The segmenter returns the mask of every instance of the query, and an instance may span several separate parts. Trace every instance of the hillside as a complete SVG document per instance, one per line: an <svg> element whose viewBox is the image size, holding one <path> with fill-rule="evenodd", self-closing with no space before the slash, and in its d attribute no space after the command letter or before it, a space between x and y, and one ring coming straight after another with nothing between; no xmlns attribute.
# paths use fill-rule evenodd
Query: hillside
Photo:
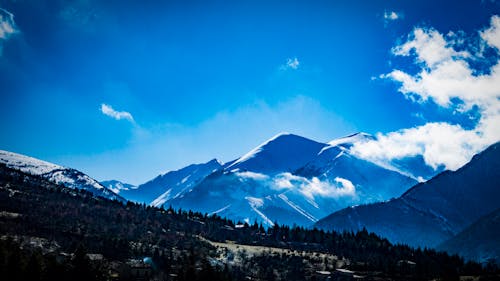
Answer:
<svg viewBox="0 0 500 281"><path fill-rule="evenodd" d="M446 171L426 182L418 184L409 190L399 198L384 202L347 208L332 214L318 222L316 226L323 229L332 230L358 230L364 227L384 237L395 243L403 243L415 246L434 247L457 234L478 219L500 207L498 199L500 195L498 180L500 176L500 143L496 143L477 155L466 165L454 172Z"/></svg>
<svg viewBox="0 0 500 281"><path fill-rule="evenodd" d="M87 276L87 280L101 280L111 272L120 276L125 272L115 271L116 267L134 268L130 261L140 259L154 265L147 267L151 278L165 278L171 280L242 280L250 278L254 280L311 280L317 271L329 271L354 272L387 280L417 280L439 276L476 275L490 274L476 265L463 263L461 259L433 251L423 251L401 246L393 246L387 241L365 231L354 234L348 233L343 234L278 226L266 230L258 225L236 225L232 222L216 216L208 216L198 213L159 209L130 203L126 204L95 197L87 191L71 189L49 182L41 177L26 174L0 164L0 235L11 239L5 243L0 243L0 256L17 267L9 267L8 277L22 278L23 274L34 271L22 271L29 263L40 269L40 275L45 276L54 272L79 279ZM258 248L248 248L253 254L233 250L233 246L223 244L229 240L233 243L287 249L283 252L269 251L255 252ZM400 260L411 260L416 263L415 267L401 267ZM82 271L76 276L72 275L78 268ZM36 254L37 260L27 262ZM14 245L24 245L21 250Z"/></svg>
<svg viewBox="0 0 500 281"><path fill-rule="evenodd" d="M114 200L126 201L122 196L118 195L111 190L105 187L97 181L89 176L75 169L62 166L24 155L6 151L0 149L0 164L3 164L10 168L24 172L31 175L40 176L56 184L60 184L70 188L86 190L94 194L94 195Z"/></svg>
<svg viewBox="0 0 500 281"><path fill-rule="evenodd" d="M458 254L467 259L485 263L489 261L493 261L500 265L500 209L498 209L493 212L482 217L470 226L465 229L455 236L441 244L436 248L451 253Z"/></svg>

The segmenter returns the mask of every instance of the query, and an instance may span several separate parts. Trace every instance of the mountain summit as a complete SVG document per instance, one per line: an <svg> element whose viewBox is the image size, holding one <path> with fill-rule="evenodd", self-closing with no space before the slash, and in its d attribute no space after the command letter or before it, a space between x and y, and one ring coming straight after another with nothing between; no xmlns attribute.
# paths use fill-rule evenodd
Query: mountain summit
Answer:
<svg viewBox="0 0 500 281"><path fill-rule="evenodd" d="M233 171L249 171L267 174L273 174L283 172L293 172L304 165L309 161L315 157L326 144L320 143L297 135L286 133L281 133L258 146L239 158L226 168L226 170Z"/></svg>
<svg viewBox="0 0 500 281"><path fill-rule="evenodd" d="M251 150L242 156L223 165L215 160L202 164L191 165L158 177L134 189L121 193L125 198L159 207L163 205L221 215L236 220L251 222L257 221L272 226L275 222L308 226L316 222L324 216L348 206L390 199L399 195L418 182L406 176L361 159L350 153L349 148L353 143L374 138L367 134L361 133L342 138L336 142L322 143L289 133L280 133Z"/></svg>

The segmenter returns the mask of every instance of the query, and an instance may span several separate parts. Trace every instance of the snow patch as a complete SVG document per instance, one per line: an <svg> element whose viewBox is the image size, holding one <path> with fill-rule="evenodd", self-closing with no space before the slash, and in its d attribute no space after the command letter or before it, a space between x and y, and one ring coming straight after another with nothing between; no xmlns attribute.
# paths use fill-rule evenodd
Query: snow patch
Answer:
<svg viewBox="0 0 500 281"><path fill-rule="evenodd" d="M208 214L210 215L217 214L224 211L225 210L227 209L232 205L230 204L226 206L210 213Z"/></svg>
<svg viewBox="0 0 500 281"><path fill-rule="evenodd" d="M263 206L264 204L263 200L262 198L258 198L249 196L246 196L245 198L251 206L256 207L258 208Z"/></svg>
<svg viewBox="0 0 500 281"><path fill-rule="evenodd" d="M181 180L181 184L183 184L189 179L191 175L189 175L185 177Z"/></svg>
<svg viewBox="0 0 500 281"><path fill-rule="evenodd" d="M263 213L255 207L251 205L250 204L251 209L259 215L267 225L272 226L270 227L274 226L274 223Z"/></svg>
<svg viewBox="0 0 500 281"><path fill-rule="evenodd" d="M172 188L169 189L157 198L150 203L151 206L158 207L162 205L170 198L170 194L172 190Z"/></svg>
<svg viewBox="0 0 500 281"><path fill-rule="evenodd" d="M285 194L279 194L278 197L280 198L291 207L305 217L314 223L318 221L318 219L301 208L301 207L289 200Z"/></svg>

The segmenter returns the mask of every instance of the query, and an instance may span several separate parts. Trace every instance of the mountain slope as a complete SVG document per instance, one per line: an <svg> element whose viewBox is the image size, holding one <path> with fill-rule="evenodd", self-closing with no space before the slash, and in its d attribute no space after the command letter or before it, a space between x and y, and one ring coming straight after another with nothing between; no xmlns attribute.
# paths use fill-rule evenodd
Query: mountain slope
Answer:
<svg viewBox="0 0 500 281"><path fill-rule="evenodd" d="M307 280L321 272L354 273L363 275L369 280L448 280L459 275L484 275L488 273L475 266L465 266L463 261L455 257L433 251L423 251L391 244L387 241L365 231L357 233L326 233L315 229L291 228L287 226L264 229L257 225L243 226L217 216L205 216L199 213L145 207L141 204L123 204L95 197L89 192L66 188L48 181L39 176L28 175L18 170L10 169L0 162L0 257L4 264L0 269L0 276L5 280L140 280L148 273L147 280L164 280L166 275L175 280L276 280L302 281ZM410 260L416 263L414 267L399 267L402 260ZM224 269L224 275L214 274Z"/></svg>
<svg viewBox="0 0 500 281"><path fill-rule="evenodd" d="M161 175L143 184L139 185L136 189L132 189L125 191L122 194L128 199L137 202L149 204L156 206L161 206L168 200L172 198L176 198L183 195L184 192L187 192L203 179L210 174L222 167L221 163L218 160L214 159L210 161L202 164L196 164L190 165L184 168Z"/></svg>
<svg viewBox="0 0 500 281"><path fill-rule="evenodd" d="M204 179L189 192L175 198L165 201L165 205L171 205L177 208L190 209L210 213L214 213L234 219L252 223L256 221L272 226L275 221L291 225L295 224L309 226L328 214L348 206L389 199L400 195L410 187L414 185L416 181L396 172L388 170L374 164L351 155L348 149L352 143L371 136L364 134L358 134L341 139L333 144L324 144L291 134L280 134L252 150L240 158Z"/></svg>
<svg viewBox="0 0 500 281"><path fill-rule="evenodd" d="M11 152L0 150L0 163L4 164L9 168L16 169L31 175L40 176L54 183L63 185L70 188L81 189L89 191L95 195L110 199L124 201L126 200L87 175L77 170L61 166L48 162L27 156Z"/></svg>
<svg viewBox="0 0 500 281"><path fill-rule="evenodd" d="M440 250L446 251L450 253L455 253L469 260L472 260L484 263L491 259L500 265L500 209L498 209L493 212L484 216L468 227L452 238L443 243L437 247Z"/></svg>
<svg viewBox="0 0 500 281"><path fill-rule="evenodd" d="M326 144L321 143L299 136L285 133L281 133L260 145L238 159L230 165L226 167L226 170L250 171L260 173L269 174L267 175L283 172L292 172L301 167L316 156Z"/></svg>
<svg viewBox="0 0 500 281"><path fill-rule="evenodd" d="M332 214L318 222L315 226L325 229L348 230L360 229L364 227L394 242L401 242L416 246L436 246L445 240L450 238L484 215L500 207L500 190L498 180L500 176L500 143L496 143L477 155L465 166L454 172L446 171L426 182L418 184L409 190L399 198L385 202L348 208Z"/></svg>
<svg viewBox="0 0 500 281"><path fill-rule="evenodd" d="M350 180L356 187L357 194L360 203L375 202L397 197L404 193L408 188L416 184L416 181L397 172L389 170L368 161L358 158L351 154L344 144L326 147L311 161L301 168L294 174L309 178L315 177L322 181L331 181L338 177Z"/></svg>

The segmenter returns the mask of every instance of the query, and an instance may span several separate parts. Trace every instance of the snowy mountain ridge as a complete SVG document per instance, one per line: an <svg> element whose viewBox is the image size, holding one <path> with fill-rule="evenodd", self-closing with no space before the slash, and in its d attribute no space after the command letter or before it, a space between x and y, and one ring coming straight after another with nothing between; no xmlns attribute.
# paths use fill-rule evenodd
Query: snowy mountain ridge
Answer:
<svg viewBox="0 0 500 281"><path fill-rule="evenodd" d="M326 144L317 142L297 135L286 133L280 133L248 152L225 168L226 171L250 171L268 174L274 174L282 172L292 172L300 167L315 157Z"/></svg>
<svg viewBox="0 0 500 281"><path fill-rule="evenodd" d="M101 184L105 187L111 190L115 193L118 194L122 191L126 191L137 188L137 186L119 181L117 180L110 180L106 181L101 181L100 184Z"/></svg>
<svg viewBox="0 0 500 281"><path fill-rule="evenodd" d="M189 192L197 183L212 173L222 168L222 162L216 159L213 159L205 163L192 164L178 170L172 171L159 175L153 179L132 189L122 191L121 194L128 199L135 202L144 203L154 206L161 206L168 200L173 198L182 197L185 192Z"/></svg>
<svg viewBox="0 0 500 281"><path fill-rule="evenodd" d="M0 163L4 164L9 168L15 169L33 175L40 176L54 183L63 185L70 188L83 189L91 192L97 196L104 197L113 200L125 201L125 199L104 186L94 179L83 173L77 170L58 165L45 161L24 155L2 150L0 150Z"/></svg>
<svg viewBox="0 0 500 281"><path fill-rule="evenodd" d="M155 206L170 205L177 208L188 209L225 216L235 220L251 222L258 221L270 226L276 221L289 224L310 225L333 212L344 207L389 199L400 195L417 182L413 179L359 158L350 153L349 148L355 143L373 139L373 137L365 133L354 134L329 143L322 143L289 133L280 133L259 145L235 160L229 162L225 165L220 165L208 173L198 175L197 180L194 184L176 193L171 187L179 184L186 175L179 173L169 185L157 185L150 189L159 195L155 199L141 201ZM147 192L144 183L142 193Z"/></svg>

